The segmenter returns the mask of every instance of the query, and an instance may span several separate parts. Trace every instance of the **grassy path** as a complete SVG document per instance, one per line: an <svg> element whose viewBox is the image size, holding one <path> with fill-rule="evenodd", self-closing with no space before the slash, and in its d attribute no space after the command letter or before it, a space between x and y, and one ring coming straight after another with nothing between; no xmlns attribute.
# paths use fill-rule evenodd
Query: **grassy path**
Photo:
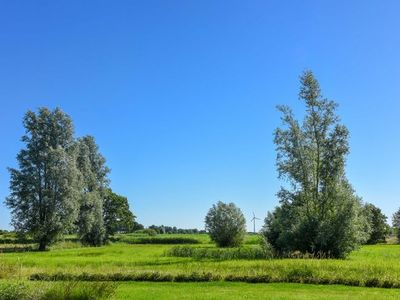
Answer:
<svg viewBox="0 0 400 300"><path fill-rule="evenodd" d="M242 299L340 299L400 299L400 290L396 289L363 288L357 287L316 285L294 284L258 284L236 283L219 282L205 283L159 283L136 282L120 284L114 299L201 299L230 299L228 300Z"/></svg>

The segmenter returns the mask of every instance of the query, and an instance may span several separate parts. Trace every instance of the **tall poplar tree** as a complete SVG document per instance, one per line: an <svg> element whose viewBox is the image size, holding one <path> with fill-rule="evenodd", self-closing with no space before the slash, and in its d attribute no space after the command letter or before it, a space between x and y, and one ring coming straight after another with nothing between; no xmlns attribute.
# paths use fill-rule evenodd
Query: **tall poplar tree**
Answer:
<svg viewBox="0 0 400 300"><path fill-rule="evenodd" d="M38 113L28 111L24 117L23 122L26 132L22 139L25 146L19 153L17 157L18 163L18 169L9 168L10 176L10 195L6 199L6 205L11 209L12 217L12 224L17 231L30 234L39 244L39 250L46 250L47 246L54 242L58 236L71 227L76 218L78 210L78 174L74 152L74 130L71 118L58 108L52 111L46 108L40 108Z"/></svg>
<svg viewBox="0 0 400 300"><path fill-rule="evenodd" d="M106 236L106 230L104 222L104 203L106 195L106 191L109 181L107 177L109 170L105 164L105 159L101 154L93 136L86 136L78 139L77 144L77 165L80 172L80 179L81 187L79 216L77 222L79 239L85 244L95 246L99 246L105 243Z"/></svg>
<svg viewBox="0 0 400 300"><path fill-rule="evenodd" d="M278 106L279 110L282 114L283 127L276 130L275 135L275 141L277 152L277 167L280 179L284 179L287 183L279 192L280 206L266 217L264 229L264 234L267 240L276 252L283 255L295 251L306 253L312 253L318 256L344 257L361 242L365 241L366 237L363 230L365 219L362 214L360 200L355 194L345 175L345 167L346 157L349 152L348 137L349 133L346 127L339 122L339 118L335 113L337 103L323 98L318 81L314 77L311 71L305 71L300 78L300 87L299 98L305 105L306 110L304 119L302 123L296 120L290 108L286 106Z"/></svg>

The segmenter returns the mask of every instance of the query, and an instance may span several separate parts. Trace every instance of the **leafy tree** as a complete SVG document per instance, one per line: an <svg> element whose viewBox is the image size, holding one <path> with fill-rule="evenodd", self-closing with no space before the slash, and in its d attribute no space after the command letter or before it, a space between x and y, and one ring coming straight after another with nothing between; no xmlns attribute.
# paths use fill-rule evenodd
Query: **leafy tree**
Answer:
<svg viewBox="0 0 400 300"><path fill-rule="evenodd" d="M304 120L301 125L295 118L290 108L286 106L278 106L279 110L282 114L283 128L278 128L275 133L275 141L277 152L277 167L280 179L285 179L289 184L279 191L280 206L267 216L263 232L266 239L277 253L283 255L295 251L323 256L338 257L344 257L361 242L365 241L366 236L363 230L365 223L361 210L361 201L355 194L345 175L345 166L346 156L349 152L347 128L339 123L339 119L335 112L337 104L322 97L318 82L310 71L305 71L300 78L301 85L299 94L299 98L305 103L306 111Z"/></svg>
<svg viewBox="0 0 400 300"><path fill-rule="evenodd" d="M134 226L133 231L143 230L145 228L144 225L137 222L135 222Z"/></svg>
<svg viewBox="0 0 400 300"><path fill-rule="evenodd" d="M39 250L45 250L47 246L54 242L60 234L72 226L77 214L78 202L78 174L74 154L74 140L73 135L74 131L71 118L59 109L51 111L46 108L40 108L38 113L28 111L24 117L23 122L26 132L22 139L26 147L20 151L17 157L18 163L18 169L10 168L10 195L6 199L6 204L12 211L12 223L16 230L23 233L29 233L39 244Z"/></svg>
<svg viewBox="0 0 400 300"><path fill-rule="evenodd" d="M133 214L130 210L129 207L128 199L115 193L111 189L107 189L106 193L104 205L104 220L105 224L106 232L108 236L113 235L118 232L130 232L141 226L136 226L135 216Z"/></svg>
<svg viewBox="0 0 400 300"><path fill-rule="evenodd" d="M394 214L392 218L392 225L395 231L399 242L400 242L400 209L398 209Z"/></svg>
<svg viewBox="0 0 400 300"><path fill-rule="evenodd" d="M206 230L207 230L212 240L220 247L231 247L240 246L243 241L246 231L245 225L246 221L241 210L232 203L226 204L220 201L216 205L214 204L206 216L205 221Z"/></svg>
<svg viewBox="0 0 400 300"><path fill-rule="evenodd" d="M77 221L78 229L78 234L83 244L98 246L104 244L106 237L106 228L104 222L104 204L105 190L108 185L107 175L110 170L106 167L104 157L100 154L99 149L92 136L86 136L77 140L77 164L80 174L81 191L79 217Z"/></svg>
<svg viewBox="0 0 400 300"><path fill-rule="evenodd" d="M389 227L387 223L387 218L378 207L377 207L372 204L368 203L364 205L364 210L369 224L370 230L369 236L366 242L368 244L374 244L386 242L386 237L389 233Z"/></svg>

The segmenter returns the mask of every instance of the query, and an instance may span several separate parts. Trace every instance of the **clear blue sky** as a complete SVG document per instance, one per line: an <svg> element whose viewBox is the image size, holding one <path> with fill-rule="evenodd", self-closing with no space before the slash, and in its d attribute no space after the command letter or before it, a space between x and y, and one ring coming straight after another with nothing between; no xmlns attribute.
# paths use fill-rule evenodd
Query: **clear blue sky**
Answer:
<svg viewBox="0 0 400 300"><path fill-rule="evenodd" d="M275 168L273 130L281 123L274 107L278 104L288 104L300 112L301 104L297 98L299 74L306 68L312 69L320 81L324 94L340 103L339 113L351 132L351 154L348 160L348 177L363 200L377 204L389 217L399 207L400 135L399 125L400 105L400 1L71 1L0 1L0 136L0 198L4 199L8 193L8 166L16 166L16 155L22 145L19 140L24 131L20 122L26 110L46 106L53 108L59 106L73 118L78 136L89 134L94 135L111 169L111 186L116 192L127 196L139 222L146 225L161 224L183 227L203 227L203 219L210 206L218 200L236 202L249 220L252 210L261 218L278 203L275 195L280 185ZM0 228L7 228L10 220L8 208L0 204Z"/></svg>

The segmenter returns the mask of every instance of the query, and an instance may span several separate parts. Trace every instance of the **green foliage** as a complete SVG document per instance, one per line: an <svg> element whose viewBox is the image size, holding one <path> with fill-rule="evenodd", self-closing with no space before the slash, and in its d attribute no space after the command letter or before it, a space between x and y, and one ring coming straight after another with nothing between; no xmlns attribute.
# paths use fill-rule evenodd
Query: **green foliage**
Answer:
<svg viewBox="0 0 400 300"><path fill-rule="evenodd" d="M199 230L195 228L193 229L186 229L169 226L165 226L163 225L159 226L155 225L152 225L147 228L155 230L157 234L190 234L205 233L205 231L203 230Z"/></svg>
<svg viewBox="0 0 400 300"><path fill-rule="evenodd" d="M105 165L105 158L100 154L99 149L92 136L86 136L77 140L77 165L80 172L81 193L79 214L77 222L78 228L78 234L82 243L93 246L99 246L105 243L106 235L106 229L104 225L104 202L105 190L108 184L107 174L109 173L109 169Z"/></svg>
<svg viewBox="0 0 400 300"><path fill-rule="evenodd" d="M46 108L40 108L37 114L31 111L26 112L23 123L26 133L22 138L25 148L20 151L17 157L19 169L9 169L11 178L10 183L11 194L6 200L6 204L12 211L12 224L17 231L30 234L39 244L39 249L44 250L58 238L66 229L71 228L78 212L77 198L78 172L76 166L74 154L73 126L71 118L59 109L51 111Z"/></svg>
<svg viewBox="0 0 400 300"><path fill-rule="evenodd" d="M236 207L233 203L226 204L220 201L211 208L206 216L205 221L205 225L211 239L220 247L236 247L241 245L243 241L246 232L245 223L245 219L240 209Z"/></svg>
<svg viewBox="0 0 400 300"><path fill-rule="evenodd" d="M382 243L386 242L386 238L389 233L389 227L386 222L387 218L378 207L377 207L372 204L368 203L364 205L364 212L368 221L370 229L368 240L365 242L368 244L373 244Z"/></svg>
<svg viewBox="0 0 400 300"><path fill-rule="evenodd" d="M6 199L6 205L11 209L12 217L12 224L19 235L24 236L29 235L29 239L39 243L39 250L43 251L63 234L77 232L80 240L84 245L98 246L103 245L110 234L116 231L132 230L135 228L134 217L129 210L126 198L121 198L107 189L109 182L107 176L109 171L93 137L88 135L75 140L72 119L58 108L53 111L41 107L37 113L28 110L24 118L23 123L27 133L22 137L25 147L17 154L18 169L10 169L10 195Z"/></svg>
<svg viewBox="0 0 400 300"><path fill-rule="evenodd" d="M272 252L268 251L260 246L247 247L229 248L216 248L204 247L204 248L185 246L176 246L166 251L166 256L185 257L191 257L197 259L210 259L221 260L244 259L264 259L272 257Z"/></svg>
<svg viewBox="0 0 400 300"><path fill-rule="evenodd" d="M394 214L392 218L392 224L395 232L397 236L398 241L400 244L400 209L398 209Z"/></svg>
<svg viewBox="0 0 400 300"><path fill-rule="evenodd" d="M134 230L136 222L135 221L135 217L129 208L128 199L115 193L113 193L111 189L107 189L105 194L104 209L104 220L105 224L106 232L108 236L114 235L116 233L126 232L131 232Z"/></svg>
<svg viewBox="0 0 400 300"><path fill-rule="evenodd" d="M295 119L290 108L283 106L278 107L283 115L284 128L278 128L275 133L275 143L277 147L277 167L280 178L285 179L289 182L290 187L282 187L278 195L281 205L266 217L263 234L278 255L288 255L292 252L312 253L316 257L334 257L341 258L346 256L362 242L367 238L364 230L366 221L361 211L361 201L355 194L345 176L345 158L349 151L347 129L339 123L339 119L335 114L336 104L322 97L319 84L311 72L307 71L300 78L301 84L299 98L304 101L306 108L306 114L302 125Z"/></svg>

